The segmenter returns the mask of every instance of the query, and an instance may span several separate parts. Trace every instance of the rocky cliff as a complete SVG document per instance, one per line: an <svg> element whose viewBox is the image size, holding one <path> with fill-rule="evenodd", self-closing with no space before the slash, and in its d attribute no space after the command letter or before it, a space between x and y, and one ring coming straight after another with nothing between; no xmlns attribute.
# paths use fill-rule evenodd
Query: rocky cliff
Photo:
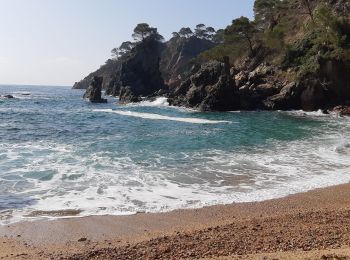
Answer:
<svg viewBox="0 0 350 260"><path fill-rule="evenodd" d="M160 59L159 67L165 84L171 87L175 87L179 85L182 79L189 73L192 66L191 61L204 51L208 50L216 45L214 42L206 39L201 39L195 36L189 37L174 37L164 44L160 46L152 46L158 49L155 50L156 54ZM97 70L89 75L81 81L75 83L73 87L75 89L87 89L94 76L99 76L104 78L102 86L104 90L113 95L119 91L113 91L113 86L118 76L118 72L121 68L121 64L129 57L120 57L118 60L114 59L109 60ZM139 52L144 52L142 48L137 48L131 52L135 53ZM157 68L159 66L155 64Z"/></svg>
<svg viewBox="0 0 350 260"><path fill-rule="evenodd" d="M230 74L230 68L228 58L223 61L225 62L213 61L203 64L197 73L190 77L181 84L168 99L169 103L176 106L185 106L195 108L201 111L227 111L239 108L239 100L237 97L235 83Z"/></svg>
<svg viewBox="0 0 350 260"><path fill-rule="evenodd" d="M109 95L120 96L121 102L139 102L142 96L151 96L164 95L169 97L169 103L176 106L188 106L202 111L253 110L278 110L301 109L312 111L320 109L327 110L340 106L342 111L347 111L346 107L350 105L350 5L348 0L305 1L297 0L273 1L257 0L255 7L255 22L243 17L236 19L226 29L216 36L220 40L215 43L207 38L193 36L183 37L176 36L166 43L145 39L117 61L111 61L76 86L84 88L95 74L107 74L103 87Z"/></svg>
<svg viewBox="0 0 350 260"><path fill-rule="evenodd" d="M114 72L112 76L112 79L106 89L107 94L115 96L120 96L120 102L134 102L140 99L141 96L147 96L164 88L164 80L162 77L159 66L160 66L160 56L163 49L163 44L155 39L147 38L138 44L126 55L120 60L120 64Z"/></svg>
<svg viewBox="0 0 350 260"><path fill-rule="evenodd" d="M83 97L84 99L88 100L93 103L107 103L107 99L102 98L102 85L103 79L102 77L94 76L92 80Z"/></svg>
<svg viewBox="0 0 350 260"><path fill-rule="evenodd" d="M203 39L193 36L188 38L184 37L174 37L167 42L164 50L161 55L161 59L160 68L166 84L170 87L170 89L177 87L181 82L190 72L193 65L191 61L199 55L199 54L216 46L214 42L207 39Z"/></svg>

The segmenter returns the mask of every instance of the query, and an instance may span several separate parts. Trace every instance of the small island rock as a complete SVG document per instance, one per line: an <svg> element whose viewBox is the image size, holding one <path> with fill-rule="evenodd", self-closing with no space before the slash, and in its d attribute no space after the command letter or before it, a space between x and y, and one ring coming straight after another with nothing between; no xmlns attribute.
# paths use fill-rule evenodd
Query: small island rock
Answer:
<svg viewBox="0 0 350 260"><path fill-rule="evenodd" d="M107 99L105 99L101 98L102 86L103 78L101 77L95 76L89 86L84 95L84 99L88 99L90 102L95 103L107 103Z"/></svg>

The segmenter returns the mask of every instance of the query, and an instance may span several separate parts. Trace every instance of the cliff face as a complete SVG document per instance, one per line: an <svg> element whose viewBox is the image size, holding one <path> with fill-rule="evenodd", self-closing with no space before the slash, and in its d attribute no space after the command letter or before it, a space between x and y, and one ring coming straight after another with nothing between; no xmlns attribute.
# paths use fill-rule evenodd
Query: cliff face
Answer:
<svg viewBox="0 0 350 260"><path fill-rule="evenodd" d="M139 96L146 96L164 88L164 80L161 75L159 66L161 53L163 49L163 44L151 38L144 40L133 48L130 53L129 53L120 60L120 64L114 72L112 76L112 80L106 90L107 95L120 96L120 100L123 102L135 101Z"/></svg>
<svg viewBox="0 0 350 260"><path fill-rule="evenodd" d="M239 108L239 101L235 92L236 89L235 84L230 74L230 66L228 60L224 62L212 61L202 65L198 72L182 83L168 99L171 105L192 107L202 111L227 111Z"/></svg>
<svg viewBox="0 0 350 260"><path fill-rule="evenodd" d="M191 61L199 55L199 54L216 46L216 44L206 39L201 39L197 37L193 36L188 38L182 37L175 37L166 43L166 47L162 53L161 58L160 68L163 76L167 84L171 89L177 87L181 82L187 76L191 69L192 65Z"/></svg>
<svg viewBox="0 0 350 260"><path fill-rule="evenodd" d="M73 87L75 89L85 89L88 87L94 76L104 77L102 88L112 95L119 95L120 88L114 83L119 80L122 63L128 62L124 59L129 59L137 53L141 53L145 50L145 54L139 54L147 56L147 52L152 48L156 48L156 50L150 50L155 52L157 57L160 59L160 63L155 62L151 65L156 69L160 69L165 84L171 87L175 87L179 85L181 81L189 72L192 66L191 61L192 59L197 57L202 52L214 47L216 45L211 41L205 39L201 39L194 36L187 38L183 37L173 38L164 44L160 44L160 46L150 46L144 50L136 46L136 49L132 50L132 53L126 57L122 57L117 60L109 60L96 71L90 74L85 78L79 82L76 82Z"/></svg>
<svg viewBox="0 0 350 260"><path fill-rule="evenodd" d="M117 61L111 61L74 86L85 88L96 74L104 77L103 87L109 95L120 96L121 102L139 102L142 96L166 95L172 105L192 107L204 111L218 110L222 111L238 109L243 110L277 110L302 109L307 110L330 109L336 106L350 106L350 4L348 0L312 0L308 2L302 1L286 0L279 3L285 6L271 16L274 9L269 8L265 10L265 17L275 18L268 28L259 27L256 23L249 22L245 26L238 28L233 24L228 27L222 44L216 44L208 40L195 37L174 37L165 44L147 39L136 45L132 50ZM247 48L248 43L237 30L244 30L248 28L250 48ZM311 13L305 13L305 3L310 3ZM232 64L228 62L227 56L232 57Z"/></svg>

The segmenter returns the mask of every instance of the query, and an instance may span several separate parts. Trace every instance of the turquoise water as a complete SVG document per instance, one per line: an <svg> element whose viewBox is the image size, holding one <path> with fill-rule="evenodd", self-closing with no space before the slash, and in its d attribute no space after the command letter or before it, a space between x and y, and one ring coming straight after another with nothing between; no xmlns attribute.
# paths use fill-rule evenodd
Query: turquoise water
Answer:
<svg viewBox="0 0 350 260"><path fill-rule="evenodd" d="M0 95L11 94L17 97L12 100L0 99L0 224L34 218L25 217L36 211L36 218L51 215L40 211L79 210L81 216L98 214L132 214L136 212L156 212L184 208L194 208L217 204L248 201L257 201L285 196L294 193L350 181L350 119L318 113L288 112L248 112L202 113L183 108L169 107L164 99L133 105L121 106L117 104L117 99L109 98L109 104L89 104L82 99L83 91L62 87L0 86Z"/></svg>

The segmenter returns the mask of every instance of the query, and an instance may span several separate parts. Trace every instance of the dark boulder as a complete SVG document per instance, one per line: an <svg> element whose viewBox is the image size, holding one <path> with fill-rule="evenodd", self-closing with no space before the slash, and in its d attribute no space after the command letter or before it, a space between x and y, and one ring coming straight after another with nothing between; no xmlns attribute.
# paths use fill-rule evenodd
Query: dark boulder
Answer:
<svg viewBox="0 0 350 260"><path fill-rule="evenodd" d="M238 100L235 91L235 84L230 75L230 67L227 58L224 63L216 61L211 61L202 65L199 71L181 84L174 92L174 93L169 99L169 103L172 105L180 105L198 109L201 111L228 111L238 109Z"/></svg>
<svg viewBox="0 0 350 260"><path fill-rule="evenodd" d="M14 99L14 96L10 95L4 95L4 98L9 99Z"/></svg>
<svg viewBox="0 0 350 260"><path fill-rule="evenodd" d="M107 103L107 99L104 99L101 97L102 87L103 78L102 77L94 76L89 86L84 95L84 99L88 99L90 102L95 103Z"/></svg>

